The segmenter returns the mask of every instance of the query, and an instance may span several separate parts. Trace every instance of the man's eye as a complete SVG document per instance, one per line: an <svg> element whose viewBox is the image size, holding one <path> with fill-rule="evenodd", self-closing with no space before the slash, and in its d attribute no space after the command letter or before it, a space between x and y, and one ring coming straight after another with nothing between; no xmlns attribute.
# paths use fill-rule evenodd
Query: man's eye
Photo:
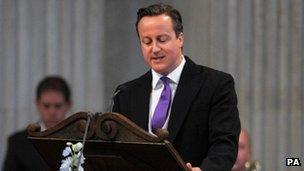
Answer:
<svg viewBox="0 0 304 171"><path fill-rule="evenodd" d="M169 39L168 38L167 36L162 36L158 38L158 41L161 42L165 42Z"/></svg>
<svg viewBox="0 0 304 171"><path fill-rule="evenodd" d="M151 39L144 38L142 41L144 44L150 44L152 42Z"/></svg>
<svg viewBox="0 0 304 171"><path fill-rule="evenodd" d="M43 104L43 107L47 109L50 108L50 104Z"/></svg>
<svg viewBox="0 0 304 171"><path fill-rule="evenodd" d="M55 109L59 109L62 108L63 104L55 104L54 107Z"/></svg>

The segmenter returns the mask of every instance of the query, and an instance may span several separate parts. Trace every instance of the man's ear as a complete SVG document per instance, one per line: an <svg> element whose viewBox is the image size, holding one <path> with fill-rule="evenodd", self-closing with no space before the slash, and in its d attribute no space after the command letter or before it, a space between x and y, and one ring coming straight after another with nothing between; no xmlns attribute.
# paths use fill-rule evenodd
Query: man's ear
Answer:
<svg viewBox="0 0 304 171"><path fill-rule="evenodd" d="M180 42L180 48L182 48L184 43L184 36L183 32L181 32L178 37L178 38Z"/></svg>

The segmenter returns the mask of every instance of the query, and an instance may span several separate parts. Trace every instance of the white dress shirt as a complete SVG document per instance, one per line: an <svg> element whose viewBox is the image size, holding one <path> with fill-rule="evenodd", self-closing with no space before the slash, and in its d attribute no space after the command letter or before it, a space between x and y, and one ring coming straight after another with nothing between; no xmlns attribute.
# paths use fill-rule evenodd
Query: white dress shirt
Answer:
<svg viewBox="0 0 304 171"><path fill-rule="evenodd" d="M148 126L149 133L153 134L151 126L151 121L156 107L158 103L160 97L163 90L164 86L161 80L159 79L164 76L156 72L152 69L152 89L150 97L149 117L149 121ZM184 56L182 56L182 60L179 66L172 71L172 72L165 76L169 78L169 85L171 89L171 100L170 104L166 121L162 128L165 129L167 129L168 124L170 116L172 103L174 98L175 94L181 75L182 71L186 61L185 60Z"/></svg>
<svg viewBox="0 0 304 171"><path fill-rule="evenodd" d="M40 130L41 132L46 130L47 129L46 126L43 121L39 121L38 124L39 124L41 129Z"/></svg>

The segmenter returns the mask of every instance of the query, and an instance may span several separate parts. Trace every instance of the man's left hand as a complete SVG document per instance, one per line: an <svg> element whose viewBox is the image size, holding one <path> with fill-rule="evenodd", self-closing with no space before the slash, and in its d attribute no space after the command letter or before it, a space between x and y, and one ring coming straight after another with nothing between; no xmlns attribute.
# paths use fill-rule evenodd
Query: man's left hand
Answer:
<svg viewBox="0 0 304 171"><path fill-rule="evenodd" d="M186 163L186 165L188 169L188 171L203 171L198 167L192 167L191 163Z"/></svg>

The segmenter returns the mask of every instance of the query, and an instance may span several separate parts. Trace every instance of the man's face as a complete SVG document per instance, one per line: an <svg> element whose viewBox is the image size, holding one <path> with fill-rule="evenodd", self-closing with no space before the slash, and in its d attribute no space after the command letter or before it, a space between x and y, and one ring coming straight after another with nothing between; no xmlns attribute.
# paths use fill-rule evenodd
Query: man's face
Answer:
<svg viewBox="0 0 304 171"><path fill-rule="evenodd" d="M42 92L40 99L37 100L36 105L41 117L42 121L46 124L51 125L55 125L57 124L65 118L66 111L67 112L70 108L70 103L65 100L64 96L61 92L57 91L50 90Z"/></svg>
<svg viewBox="0 0 304 171"><path fill-rule="evenodd" d="M251 152L249 139L248 134L242 131L241 132L239 139L239 143L238 154L236 162L234 165L232 170L234 171L240 170L244 170L246 162L250 161L251 156Z"/></svg>
<svg viewBox="0 0 304 171"><path fill-rule="evenodd" d="M138 31L141 45L141 49L145 60L149 66L159 74L166 75L173 71L181 62L182 58L181 57L182 53L183 41L183 36L182 32L177 38L174 30L172 21L170 17L164 14L156 16L147 16L142 18L138 24Z"/></svg>

